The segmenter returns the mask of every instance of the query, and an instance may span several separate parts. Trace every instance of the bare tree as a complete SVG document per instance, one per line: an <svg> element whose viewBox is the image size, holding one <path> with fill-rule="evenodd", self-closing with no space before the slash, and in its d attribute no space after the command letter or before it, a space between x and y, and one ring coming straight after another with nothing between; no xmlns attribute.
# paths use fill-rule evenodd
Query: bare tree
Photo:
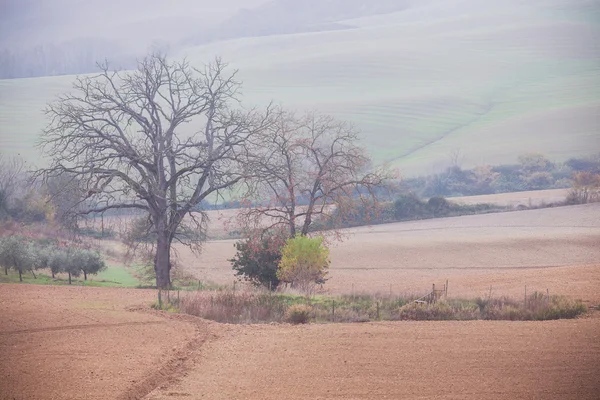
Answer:
<svg viewBox="0 0 600 400"><path fill-rule="evenodd" d="M351 125L314 112L298 117L289 113L278 114L277 122L270 127L260 154L252 160L252 169L255 177L253 189L255 206L243 210L240 214L241 224L249 230L272 228L276 226L287 226L291 238L297 234L307 235L316 219L333 227L351 213L356 202L374 205L377 198L377 189L382 187L390 175L384 171L371 170L371 162L365 151L358 144L358 134Z"/></svg>
<svg viewBox="0 0 600 400"><path fill-rule="evenodd" d="M50 122L42 137L41 145L52 161L50 167L37 173L47 179L65 174L78 179L85 186L84 199L88 205L81 213L100 213L113 209L140 210L149 215L154 240L156 285L162 288L170 286L171 246L174 240L191 246L204 236L193 234L202 231L203 214L197 205L209 196L218 196L247 177L247 158L253 146L259 142L259 135L270 123L272 111L270 106L264 111L241 109L237 102L238 83L234 73L226 74L226 65L219 59L200 70L191 67L186 61L170 62L162 55L152 55L139 62L138 69L132 72L111 72L107 65L102 65L100 75L76 79L73 93L64 95L48 106L47 112Z"/></svg>
<svg viewBox="0 0 600 400"><path fill-rule="evenodd" d="M22 189L22 185L26 180L24 169L24 162L22 158L18 156L7 156L0 153L0 217L2 217L9 212L10 204L20 189Z"/></svg>

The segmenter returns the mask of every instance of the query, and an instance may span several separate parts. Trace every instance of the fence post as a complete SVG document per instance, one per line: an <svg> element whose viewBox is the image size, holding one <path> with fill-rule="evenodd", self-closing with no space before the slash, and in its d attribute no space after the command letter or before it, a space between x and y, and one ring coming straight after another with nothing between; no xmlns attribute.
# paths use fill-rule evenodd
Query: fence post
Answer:
<svg viewBox="0 0 600 400"><path fill-rule="evenodd" d="M159 308L162 309L162 302L161 289L159 289L158 294L158 298Z"/></svg>
<svg viewBox="0 0 600 400"><path fill-rule="evenodd" d="M435 282L433 285L432 283L432 288L431 301L429 302L434 303L435 303L436 299L435 286Z"/></svg>
<svg viewBox="0 0 600 400"><path fill-rule="evenodd" d="M524 305L526 309L527 306L527 287L525 284L525 290L524 301Z"/></svg>
<svg viewBox="0 0 600 400"><path fill-rule="evenodd" d="M377 320L381 319L380 318L380 309L379 302L378 300L376 304L377 316Z"/></svg>
<svg viewBox="0 0 600 400"><path fill-rule="evenodd" d="M448 288L448 279L446 280L445 291L445 297L447 300Z"/></svg>

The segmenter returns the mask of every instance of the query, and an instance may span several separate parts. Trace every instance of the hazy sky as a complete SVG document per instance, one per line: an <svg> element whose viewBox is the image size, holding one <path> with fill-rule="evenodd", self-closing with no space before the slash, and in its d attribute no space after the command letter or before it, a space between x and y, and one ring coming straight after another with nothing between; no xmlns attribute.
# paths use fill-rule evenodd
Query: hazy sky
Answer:
<svg viewBox="0 0 600 400"><path fill-rule="evenodd" d="M42 43L66 41L81 37L100 37L112 39L117 38L123 43L150 42L157 39L167 40L176 40L216 24L233 15L242 8L252 8L269 0L86 0L0 0L0 45L5 46L13 46L34 45Z"/></svg>

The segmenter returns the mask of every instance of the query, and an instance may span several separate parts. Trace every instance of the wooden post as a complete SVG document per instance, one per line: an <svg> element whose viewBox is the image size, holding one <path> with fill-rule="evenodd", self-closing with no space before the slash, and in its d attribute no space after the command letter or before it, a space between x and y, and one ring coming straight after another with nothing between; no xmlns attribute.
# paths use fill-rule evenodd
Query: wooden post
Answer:
<svg viewBox="0 0 600 400"><path fill-rule="evenodd" d="M391 298L392 295L392 285L390 282L390 289L389 292Z"/></svg>
<svg viewBox="0 0 600 400"><path fill-rule="evenodd" d="M162 294L161 289L159 289L158 294L158 298L159 308L162 309Z"/></svg>
<svg viewBox="0 0 600 400"><path fill-rule="evenodd" d="M436 283L432 284L432 288L431 301L429 302L434 303L436 299L434 298L436 297L435 292L435 284Z"/></svg>
<svg viewBox="0 0 600 400"><path fill-rule="evenodd" d="M446 280L445 291L445 297L447 300L448 288L448 279Z"/></svg>
<svg viewBox="0 0 600 400"><path fill-rule="evenodd" d="M524 303L526 309L527 306L527 287L525 284L525 288Z"/></svg>
<svg viewBox="0 0 600 400"><path fill-rule="evenodd" d="M380 318L380 311L379 302L378 300L376 304L377 320L381 319Z"/></svg>

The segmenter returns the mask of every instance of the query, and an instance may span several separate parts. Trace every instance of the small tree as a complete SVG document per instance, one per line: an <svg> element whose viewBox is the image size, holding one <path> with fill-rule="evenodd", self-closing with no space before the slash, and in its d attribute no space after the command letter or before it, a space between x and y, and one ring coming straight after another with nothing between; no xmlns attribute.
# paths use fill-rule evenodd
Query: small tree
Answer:
<svg viewBox="0 0 600 400"><path fill-rule="evenodd" d="M70 250L66 252L66 261L64 265L64 272L68 273L68 278L69 284L72 284L72 277L79 277L82 271L81 266L85 264L86 260L85 252L79 249L74 250Z"/></svg>
<svg viewBox="0 0 600 400"><path fill-rule="evenodd" d="M572 187L567 198L567 202L573 204L584 204L592 202L600 201L600 174L594 173L590 171L578 171L573 174L573 180Z"/></svg>
<svg viewBox="0 0 600 400"><path fill-rule="evenodd" d="M84 280L87 280L87 275L90 274L94 275L106 269L106 265L100 254L90 251L83 250L85 251L80 251L81 255L81 262L82 262L79 266L84 275Z"/></svg>
<svg viewBox="0 0 600 400"><path fill-rule="evenodd" d="M12 236L2 240L2 244L0 247L0 264L4 266L6 275L8 272L8 268L14 268L19 274L19 278L22 283L22 274L27 271L33 271L36 262L35 255L35 250L32 243L23 237L16 236Z"/></svg>
<svg viewBox="0 0 600 400"><path fill-rule="evenodd" d="M55 278L55 275L62 272L66 272L65 267L67 263L67 252L61 249L57 248L52 250L49 255L48 266L51 270L52 278Z"/></svg>
<svg viewBox="0 0 600 400"><path fill-rule="evenodd" d="M263 286L275 291L281 282L277 275L278 268L281 257L281 249L285 244L288 237L288 232L284 229L272 229L265 231L254 231L247 239L239 241L234 245L237 251L235 257L229 260L236 275L258 286Z"/></svg>
<svg viewBox="0 0 600 400"><path fill-rule="evenodd" d="M323 243L324 237L316 237L312 238L305 236L299 235L294 238L288 240L282 251L281 259L277 273L277 277L283 282L290 283L292 287L296 287L308 295L313 291L316 285L323 284L326 280L327 270L329 266L329 250Z"/></svg>

